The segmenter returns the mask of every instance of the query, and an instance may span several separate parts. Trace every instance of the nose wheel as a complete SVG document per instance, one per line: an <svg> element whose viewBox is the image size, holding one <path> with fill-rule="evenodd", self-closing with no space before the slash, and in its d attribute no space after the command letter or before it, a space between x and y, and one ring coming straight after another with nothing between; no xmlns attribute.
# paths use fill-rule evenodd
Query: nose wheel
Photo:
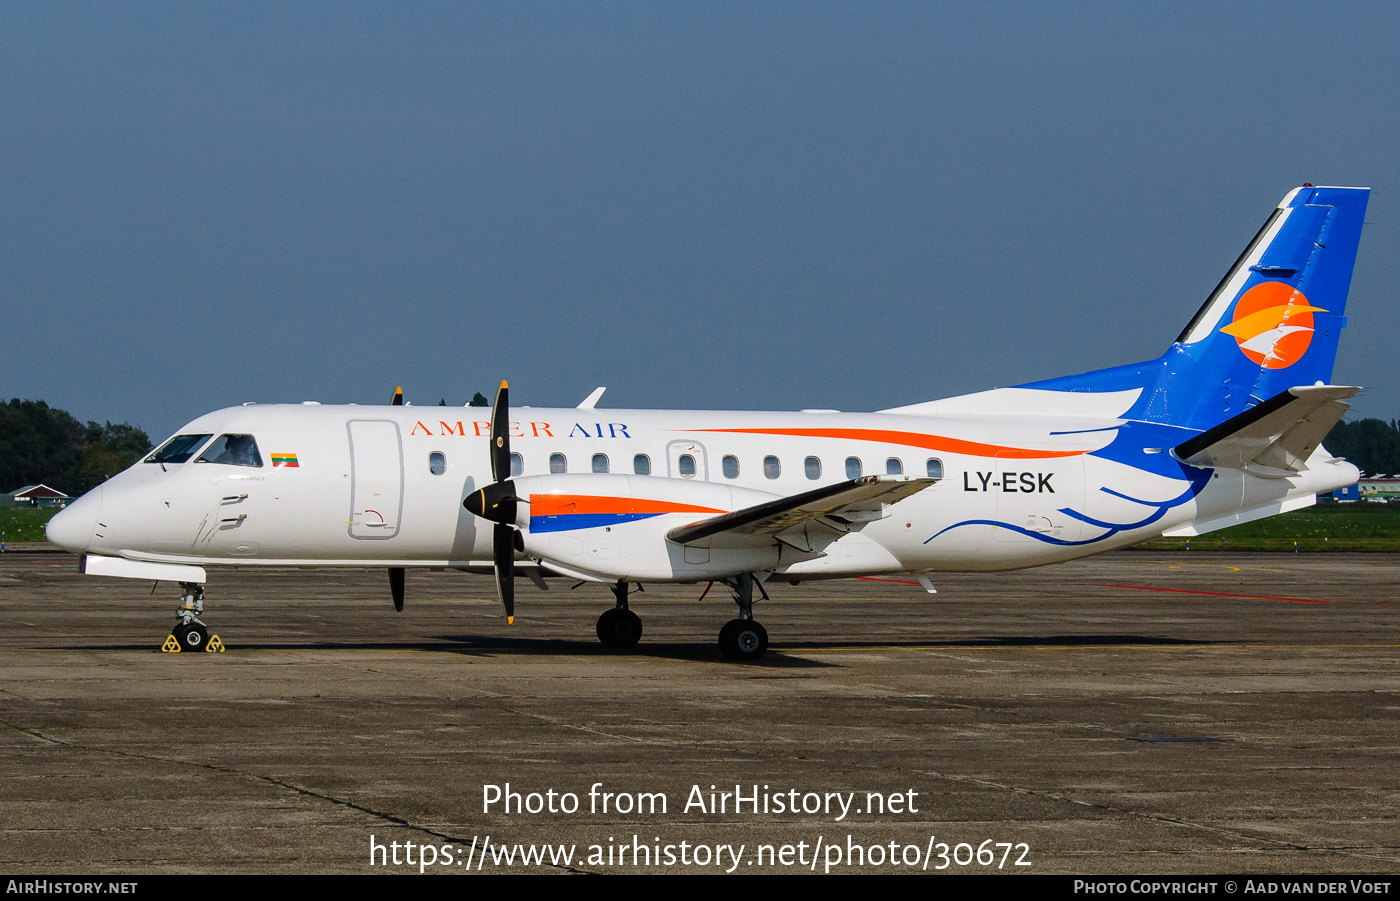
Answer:
<svg viewBox="0 0 1400 901"><path fill-rule="evenodd" d="M203 652L208 644L209 638L207 629L204 624L197 621L186 622L178 622L172 630L171 633L182 652Z"/></svg>
<svg viewBox="0 0 1400 901"><path fill-rule="evenodd" d="M182 596L177 620L161 650L168 653L183 652L222 652L225 648L217 635L210 635L207 626L198 618L203 612L204 585L198 583L181 583Z"/></svg>

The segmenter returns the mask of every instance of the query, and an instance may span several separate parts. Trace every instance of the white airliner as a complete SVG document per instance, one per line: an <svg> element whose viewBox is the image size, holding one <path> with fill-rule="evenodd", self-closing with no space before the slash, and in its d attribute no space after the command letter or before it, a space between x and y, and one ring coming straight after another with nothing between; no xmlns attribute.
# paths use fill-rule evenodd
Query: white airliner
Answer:
<svg viewBox="0 0 1400 901"><path fill-rule="evenodd" d="M216 411L191 422L142 461L88 493L50 520L48 538L82 558L87 574L179 582L183 593L174 637L185 649L199 649L209 638L201 617L207 564L387 567L394 604L401 610L406 567L494 572L508 619L514 616L514 577L560 577L611 584L616 604L599 618L597 632L605 645L635 644L643 627L628 605L630 584L720 582L731 588L740 613L719 632L720 649L732 659L755 659L767 649L767 633L752 615L753 591L767 582L907 573L932 592L930 574L948 571L999 571L1064 561L1166 535L1191 535L1311 505L1319 494L1356 482L1358 470L1319 446L1358 388L1329 385L1369 190L1305 185L1286 196L1176 341L1154 361L870 413L598 410L601 388L575 409L509 408L504 382L487 417L485 408L390 406L248 405Z"/></svg>

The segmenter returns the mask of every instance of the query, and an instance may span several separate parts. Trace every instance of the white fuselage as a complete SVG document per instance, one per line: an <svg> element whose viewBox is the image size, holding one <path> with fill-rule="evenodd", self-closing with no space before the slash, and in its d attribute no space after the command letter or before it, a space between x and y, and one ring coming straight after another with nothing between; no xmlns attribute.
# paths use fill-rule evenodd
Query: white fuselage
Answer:
<svg viewBox="0 0 1400 901"><path fill-rule="evenodd" d="M775 541L769 556L727 558L721 540L706 554L667 546L665 530L702 518L695 512L672 512L610 525L560 527L539 536L521 560L551 558L551 546L607 579L696 581L756 570L792 578L835 578L878 573L1003 570L1056 562L1138 542L1168 530L1254 510L1290 509L1355 479L1355 469L1319 450L1304 471L1286 478L1261 478L1239 470L1195 471L1197 482L1149 458L1171 449L1132 444L1130 424L1117 416L1132 398L1093 402L1058 392L1007 389L882 413L659 411L519 407L511 411L510 449L519 456L522 485L532 476L575 474L570 491L591 495L647 494L713 510L731 510L864 475L937 476L937 483L883 509L880 516L810 554ZM248 405L212 412L189 423L180 434L251 435L260 452L258 467L216 462L138 463L69 506L49 529L52 540L78 553L163 563L492 568L491 524L463 509L463 497L490 482L487 407Z"/></svg>

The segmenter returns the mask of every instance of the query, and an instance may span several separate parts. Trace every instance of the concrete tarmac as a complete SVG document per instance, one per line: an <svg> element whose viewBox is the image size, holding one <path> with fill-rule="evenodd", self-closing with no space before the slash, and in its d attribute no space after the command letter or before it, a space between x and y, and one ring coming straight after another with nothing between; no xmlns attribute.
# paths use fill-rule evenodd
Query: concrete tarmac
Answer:
<svg viewBox="0 0 1400 901"><path fill-rule="evenodd" d="M1023 573L936 576L936 597L913 585L870 581L773 585L754 613L771 634L770 654L755 665L723 661L714 636L735 609L721 586L696 603L703 586L651 586L633 599L646 631L638 648L610 653L593 639L596 617L612 600L604 586L552 582L548 593L519 581L516 625L506 626L489 577L410 571L406 611L394 613L383 571L211 570L205 619L230 649L221 654L159 654L177 603L175 586L78 576L76 558L53 554L0 554L0 871L31 874L491 872L943 872L1118 874L1393 873L1400 869L1400 699L1400 556L1122 552ZM522 862L549 844L556 858Z"/></svg>

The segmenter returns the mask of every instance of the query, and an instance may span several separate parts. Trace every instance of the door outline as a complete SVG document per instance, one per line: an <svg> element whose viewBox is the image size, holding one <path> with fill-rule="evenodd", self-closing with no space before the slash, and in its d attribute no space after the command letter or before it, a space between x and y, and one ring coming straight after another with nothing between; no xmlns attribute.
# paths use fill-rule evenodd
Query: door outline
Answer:
<svg viewBox="0 0 1400 901"><path fill-rule="evenodd" d="M346 423L351 465L351 489L350 512L347 528L349 536L358 540L386 540L395 537L400 531L404 494L404 465L401 434L397 423L389 420L351 420ZM395 457L395 465L385 468L386 478L376 480L369 478L368 466ZM383 496L386 489L393 489L397 496L386 503L376 503L371 499ZM356 425L392 428L392 441L388 440L390 433L382 428L356 430ZM361 513L375 513L380 523L369 521ZM360 432L360 455L356 453L356 431ZM391 522L386 515L391 512L394 517ZM361 492L369 492L365 498L360 497ZM381 459L374 459L376 449Z"/></svg>
<svg viewBox="0 0 1400 901"><path fill-rule="evenodd" d="M709 481L707 455L704 446L696 442L680 440L670 442L667 446L667 477L680 479L684 477L688 481ZM678 459L687 452L696 459L697 466L696 475L691 478L681 476L678 470Z"/></svg>

